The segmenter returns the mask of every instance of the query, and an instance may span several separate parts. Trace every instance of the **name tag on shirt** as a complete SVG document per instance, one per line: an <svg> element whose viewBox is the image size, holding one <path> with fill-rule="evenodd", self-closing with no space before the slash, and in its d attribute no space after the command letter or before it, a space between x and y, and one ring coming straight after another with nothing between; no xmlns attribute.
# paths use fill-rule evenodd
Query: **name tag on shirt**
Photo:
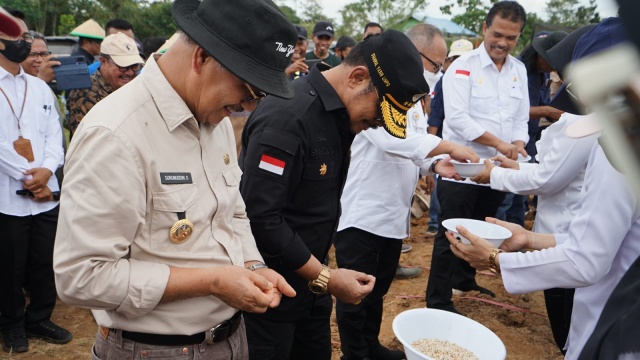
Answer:
<svg viewBox="0 0 640 360"><path fill-rule="evenodd" d="M160 175L162 184L192 184L192 178L191 173L187 172L186 173L180 172L161 172Z"/></svg>

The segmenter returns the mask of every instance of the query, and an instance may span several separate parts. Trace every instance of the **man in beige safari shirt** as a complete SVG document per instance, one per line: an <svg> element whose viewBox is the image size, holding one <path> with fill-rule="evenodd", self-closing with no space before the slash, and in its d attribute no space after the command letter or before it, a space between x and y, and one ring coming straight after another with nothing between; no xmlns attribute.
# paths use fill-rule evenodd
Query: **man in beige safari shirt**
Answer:
<svg viewBox="0 0 640 360"><path fill-rule="evenodd" d="M268 94L291 99L293 91L284 73L297 38L296 30L270 0L177 0L173 6L173 16L182 32L177 42L158 60L150 59L140 76L99 103L84 118L69 147L54 258L57 291L64 302L92 309L99 327L93 352L100 359L133 358L133 354L157 352L206 359L247 359L246 338L240 310L260 313L279 304L281 294L294 297L295 293L280 275L264 266L250 229L239 187L241 172L237 164L233 131L228 116L231 111L253 110L257 99Z"/></svg>

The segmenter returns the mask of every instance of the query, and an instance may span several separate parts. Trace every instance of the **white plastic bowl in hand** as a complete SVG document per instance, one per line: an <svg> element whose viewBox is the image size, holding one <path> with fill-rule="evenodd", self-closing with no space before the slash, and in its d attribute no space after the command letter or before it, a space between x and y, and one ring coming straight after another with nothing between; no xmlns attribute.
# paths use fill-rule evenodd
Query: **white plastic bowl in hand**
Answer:
<svg viewBox="0 0 640 360"><path fill-rule="evenodd" d="M470 351L481 360L504 360L506 356L506 349L503 343L497 335L485 326L467 317L447 311L424 308L420 308L402 312L394 318L392 326L394 332L399 341L403 344L406 360L434 360L416 349L412 345L415 341L423 339L431 339L451 342Z"/></svg>
<svg viewBox="0 0 640 360"><path fill-rule="evenodd" d="M517 162L527 162L532 159L530 155L525 156L519 153L518 152L518 157Z"/></svg>
<svg viewBox="0 0 640 360"><path fill-rule="evenodd" d="M466 178L470 178L475 176L484 170L485 170L486 166L484 162L486 159L480 159L480 162L476 163L466 162L460 162L455 160L451 160L451 162L454 166L457 172L461 177Z"/></svg>
<svg viewBox="0 0 640 360"><path fill-rule="evenodd" d="M512 232L504 227L494 224L488 222L471 219L457 218L443 220L442 224L445 228L454 233L455 237L462 241L465 244L470 244L469 240L457 232L456 227L459 225L463 226L473 234L483 238L492 243L495 247L499 247L502 242L512 236Z"/></svg>

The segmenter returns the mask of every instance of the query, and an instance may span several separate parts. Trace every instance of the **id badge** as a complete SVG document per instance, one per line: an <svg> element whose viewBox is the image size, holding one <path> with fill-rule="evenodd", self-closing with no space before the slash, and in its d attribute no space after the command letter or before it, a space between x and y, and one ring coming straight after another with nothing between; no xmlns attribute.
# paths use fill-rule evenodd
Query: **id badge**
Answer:
<svg viewBox="0 0 640 360"><path fill-rule="evenodd" d="M32 162L35 160L30 140L26 139L21 136L17 140L13 142L14 149L15 149L18 154L28 160L28 162Z"/></svg>

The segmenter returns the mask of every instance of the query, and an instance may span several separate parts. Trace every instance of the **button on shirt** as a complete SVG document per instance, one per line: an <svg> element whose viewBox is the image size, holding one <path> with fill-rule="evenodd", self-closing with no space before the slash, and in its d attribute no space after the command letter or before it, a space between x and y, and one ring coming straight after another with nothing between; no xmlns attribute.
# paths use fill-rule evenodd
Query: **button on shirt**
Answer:
<svg viewBox="0 0 640 360"><path fill-rule="evenodd" d="M470 147L482 158L489 158L499 154L495 148L482 145L473 141L487 131L508 144L521 139L526 144L528 140L529 100L526 71L524 65L512 56L507 56L500 72L487 53L483 43L477 49L463 55L453 62L444 75L443 80L444 112L446 116L443 129L443 139ZM478 185L467 178L466 183ZM444 180L456 181L451 179Z"/></svg>
<svg viewBox="0 0 640 360"><path fill-rule="evenodd" d="M254 242L239 191L241 172L237 162L233 129L228 117L216 125L198 123L185 103L170 85L154 60L150 59L141 75L97 104L82 121L68 151L63 194L54 254L54 267L58 292L65 302L92 309L98 325L137 332L180 335L189 335L204 331L233 316L237 311L213 295L160 304L169 276L169 267L200 268L230 265L244 266L244 262L252 260L263 261ZM173 243L169 236L170 227L178 221L181 211L195 226L190 238L179 244ZM181 181L162 181L162 173L185 173L190 175L190 182L181 176L170 177Z"/></svg>
<svg viewBox="0 0 640 360"><path fill-rule="evenodd" d="M353 227L387 238L402 239L409 235L409 226L410 206L421 167L425 163L427 155L440 143L441 139L426 133L427 122L422 109L422 105L419 101L407 113L407 139L400 139L392 136L382 128L369 129L356 135L351 150L351 163L341 202L343 211L340 220L338 231Z"/></svg>
<svg viewBox="0 0 640 360"><path fill-rule="evenodd" d="M608 298L617 284L630 266L640 255L640 217L638 201L625 176L614 169L608 161L601 147L597 143L592 150L586 172L582 196L582 208L570 224L568 234L555 236L557 245L549 249L524 253L501 253L499 259L503 282L508 292L514 294L531 292L552 288L576 288L573 304L570 332L568 338L566 359L576 359L593 330Z"/></svg>
<svg viewBox="0 0 640 360"><path fill-rule="evenodd" d="M53 175L59 167L63 165L64 157L62 142L62 134L58 114L55 107L55 100L50 89L45 82L25 73L21 67L19 74L15 77L0 66L0 86L9 99L16 114L20 119L20 127L23 137L31 142L31 146L34 156L34 161L30 163L15 151L13 142L19 138L18 122L5 96L0 93L0 166L0 213L15 216L26 216L39 214L53 209L59 203L55 201L37 202L30 198L17 195L15 191L23 189L23 181L28 179L23 173L31 168L48 168ZM52 175L47 184L51 191L59 191L59 186L56 176ZM20 117L20 113L24 101L24 113ZM25 98L25 85L28 91Z"/></svg>
<svg viewBox="0 0 640 360"><path fill-rule="evenodd" d="M275 309L270 309L268 313L280 312L296 308L295 304L303 301L313 294L306 288L307 281L293 272L307 262L312 255L323 262L334 237L340 214L340 198L349 166L349 152L354 136L351 132L349 118L344 105L333 88L319 70L329 67L319 65L310 70L309 75L294 81L295 97L288 100L268 96L250 116L243 130L240 163L244 172L242 179L241 192L246 202L252 230L259 248L267 265L282 274L298 293L295 298L283 297L281 305Z"/></svg>

